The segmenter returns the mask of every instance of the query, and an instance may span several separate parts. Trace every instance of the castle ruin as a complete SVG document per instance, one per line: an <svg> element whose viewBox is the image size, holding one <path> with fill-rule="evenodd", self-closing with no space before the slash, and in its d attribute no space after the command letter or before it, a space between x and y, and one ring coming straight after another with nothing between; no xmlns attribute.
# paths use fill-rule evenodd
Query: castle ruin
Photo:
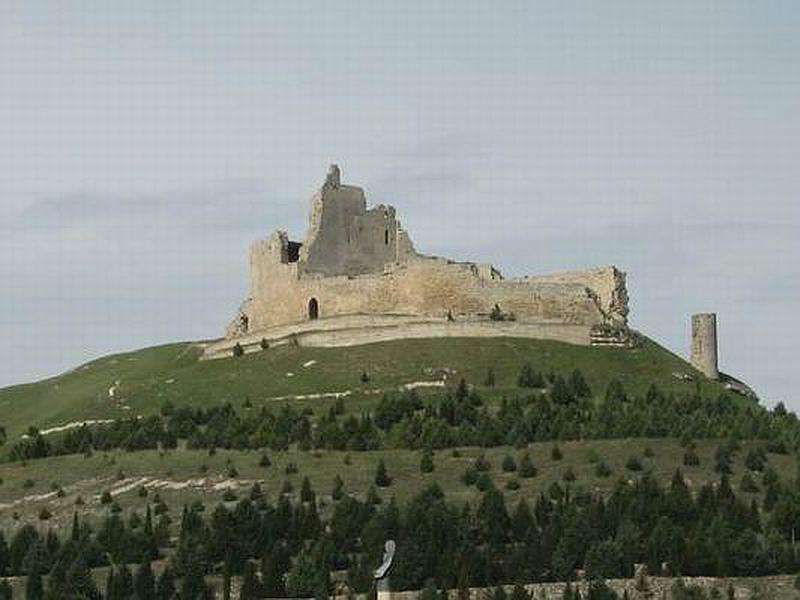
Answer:
<svg viewBox="0 0 800 600"><path fill-rule="evenodd" d="M475 337L513 336L552 339L581 345L598 344L624 345L627 341L628 296L624 273L612 266L559 274L507 279L493 265L462 262L417 253L393 206L381 205L368 208L364 189L342 183L339 167L332 165L321 188L313 195L309 229L303 242L291 241L285 231L275 231L270 238L253 243L250 250L250 293L226 331L225 338L206 347L205 358L229 357L234 347L250 351L290 342L304 345L339 346L402 338L454 336Z"/></svg>

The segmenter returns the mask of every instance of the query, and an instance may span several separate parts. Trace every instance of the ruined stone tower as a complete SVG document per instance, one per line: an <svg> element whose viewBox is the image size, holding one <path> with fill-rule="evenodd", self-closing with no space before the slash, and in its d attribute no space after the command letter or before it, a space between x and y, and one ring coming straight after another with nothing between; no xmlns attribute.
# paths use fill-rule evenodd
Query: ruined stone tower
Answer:
<svg viewBox="0 0 800 600"><path fill-rule="evenodd" d="M715 313L700 313L692 316L692 333L691 364L710 379L719 379L717 348L717 319Z"/></svg>

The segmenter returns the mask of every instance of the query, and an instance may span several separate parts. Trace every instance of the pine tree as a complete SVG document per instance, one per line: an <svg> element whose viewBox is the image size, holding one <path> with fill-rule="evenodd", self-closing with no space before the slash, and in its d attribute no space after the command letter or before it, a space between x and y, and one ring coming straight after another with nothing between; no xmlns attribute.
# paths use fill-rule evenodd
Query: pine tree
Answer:
<svg viewBox="0 0 800 600"><path fill-rule="evenodd" d="M168 565L167 567L158 578L156 586L155 595L156 600L172 600L175 594L175 582L173 573L171 568Z"/></svg>
<svg viewBox="0 0 800 600"><path fill-rule="evenodd" d="M334 478L333 488L331 494L333 500L339 500L343 498L344 494L344 483L341 477L337 474Z"/></svg>
<svg viewBox="0 0 800 600"><path fill-rule="evenodd" d="M133 586L134 591L138 600L155 600L155 578L151 566L149 553L143 557L142 563L139 566L134 577Z"/></svg>
<svg viewBox="0 0 800 600"><path fill-rule="evenodd" d="M383 487L387 487L391 484L391 480L388 475L386 467L382 458L378 464L374 481L376 486Z"/></svg>
<svg viewBox="0 0 800 600"><path fill-rule="evenodd" d="M41 574L37 571L29 574L26 581L26 594L25 596L26 600L42 600L44 596L44 588Z"/></svg>
<svg viewBox="0 0 800 600"><path fill-rule="evenodd" d="M433 459L433 452L430 448L426 448L423 452L422 457L420 463L420 471L423 473L430 473L434 471L435 467Z"/></svg>
<svg viewBox="0 0 800 600"><path fill-rule="evenodd" d="M245 566L240 595L240 600L255 600L261 597L262 592L260 583L257 576L255 564L249 561Z"/></svg>
<svg viewBox="0 0 800 600"><path fill-rule="evenodd" d="M315 503L316 497L314 492L311 486L310 480L306 476L302 482L301 488L300 497L301 502L306 503Z"/></svg>

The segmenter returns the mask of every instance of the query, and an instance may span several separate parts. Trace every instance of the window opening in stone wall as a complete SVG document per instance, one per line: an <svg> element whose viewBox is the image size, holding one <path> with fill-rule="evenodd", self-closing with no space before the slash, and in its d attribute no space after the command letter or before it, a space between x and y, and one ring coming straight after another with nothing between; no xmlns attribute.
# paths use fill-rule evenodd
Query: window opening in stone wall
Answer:
<svg viewBox="0 0 800 600"><path fill-rule="evenodd" d="M385 231L385 245L388 245L389 243L389 231L387 228Z"/></svg>
<svg viewBox="0 0 800 600"><path fill-rule="evenodd" d="M318 319L319 315L319 304L316 298L311 298L309 302L308 309L308 315L310 320Z"/></svg>

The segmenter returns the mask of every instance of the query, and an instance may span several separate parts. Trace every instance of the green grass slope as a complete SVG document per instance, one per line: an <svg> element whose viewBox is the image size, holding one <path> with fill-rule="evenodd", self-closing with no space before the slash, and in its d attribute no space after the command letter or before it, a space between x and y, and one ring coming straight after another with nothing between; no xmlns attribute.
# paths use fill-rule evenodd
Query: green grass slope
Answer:
<svg viewBox="0 0 800 600"><path fill-rule="evenodd" d="M536 370L567 375L578 367L596 394L601 394L611 379L621 379L629 392L642 393L652 382L665 390L692 390L698 384L708 396L722 390L717 384L701 378L684 360L648 339L634 349L583 347L550 341L505 338L489 339L460 338L394 341L346 348L281 347L242 357L211 361L199 361L203 349L196 343L178 343L104 357L59 376L35 383L0 389L0 425L5 426L11 441L33 426L43 429L90 419L106 419L155 413L166 400L178 405L213 406L228 402L240 407L247 399L255 405L286 401L280 397L350 391L348 410L357 410L374 402L377 395L405 384L446 378L454 384L462 377L470 384L482 385L489 367L495 370L497 385L492 395L514 387L521 366L529 361ZM677 372L694 374L697 382L680 381L672 375ZM292 402L318 407L324 399L299 399ZM119 381L116 399L109 397L109 389ZM369 373L369 382L361 383L361 372Z"/></svg>

